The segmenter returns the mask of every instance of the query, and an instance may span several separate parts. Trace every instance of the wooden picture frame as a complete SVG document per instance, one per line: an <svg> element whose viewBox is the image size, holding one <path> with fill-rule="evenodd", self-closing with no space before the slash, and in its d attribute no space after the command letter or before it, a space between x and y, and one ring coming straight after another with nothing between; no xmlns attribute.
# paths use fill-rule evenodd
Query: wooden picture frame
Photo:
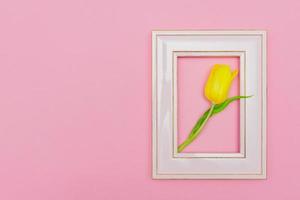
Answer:
<svg viewBox="0 0 300 200"><path fill-rule="evenodd" d="M152 155L152 175L154 179L266 179L266 122L267 91L266 58L266 31L258 30L206 30L204 31L152 31L152 142L153 148ZM252 94L254 98L240 100L240 151L237 153L177 153L177 56L237 56L240 60L240 95Z"/></svg>

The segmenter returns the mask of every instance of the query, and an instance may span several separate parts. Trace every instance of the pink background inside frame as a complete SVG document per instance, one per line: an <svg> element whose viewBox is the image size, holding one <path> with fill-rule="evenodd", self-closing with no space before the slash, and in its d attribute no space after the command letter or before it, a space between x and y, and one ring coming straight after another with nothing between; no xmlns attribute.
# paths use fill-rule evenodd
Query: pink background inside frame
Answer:
<svg viewBox="0 0 300 200"><path fill-rule="evenodd" d="M177 117L178 139L179 145L187 137L197 120L209 107L211 103L204 97L204 86L213 65L218 63L230 65L232 69L238 69L240 60L238 56L215 56L198 56L188 57L178 57L177 62ZM235 101L229 105L226 109L217 115L213 116L208 122L197 139L184 150L183 153L193 152L194 153L238 153L240 150L240 146L239 105L239 101ZM230 90L229 97L232 96L239 95L239 75L233 82Z"/></svg>

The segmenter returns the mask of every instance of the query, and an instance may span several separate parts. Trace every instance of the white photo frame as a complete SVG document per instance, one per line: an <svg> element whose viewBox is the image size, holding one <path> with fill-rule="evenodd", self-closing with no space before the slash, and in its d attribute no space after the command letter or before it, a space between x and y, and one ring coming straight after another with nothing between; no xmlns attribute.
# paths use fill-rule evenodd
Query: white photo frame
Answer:
<svg viewBox="0 0 300 200"><path fill-rule="evenodd" d="M267 97L266 93L267 89L266 72L266 31L258 30L250 30L210 31L152 31L152 142L153 146L152 167L152 175L154 179L266 179L266 115ZM177 58L181 56L238 56L240 60L240 95L254 95L249 99L240 100L240 153L177 153Z"/></svg>

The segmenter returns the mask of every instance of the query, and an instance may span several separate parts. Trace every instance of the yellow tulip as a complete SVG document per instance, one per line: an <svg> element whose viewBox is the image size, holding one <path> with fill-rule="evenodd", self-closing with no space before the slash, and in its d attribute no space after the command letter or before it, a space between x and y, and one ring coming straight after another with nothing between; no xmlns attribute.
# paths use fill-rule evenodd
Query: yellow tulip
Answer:
<svg viewBox="0 0 300 200"><path fill-rule="evenodd" d="M177 149L179 153L181 152L198 137L207 122L211 116L215 115L223 110L232 102L239 99L252 97L250 96L236 96L229 98L227 98L233 79L237 76L238 70L231 71L230 66L225 64L215 64L212 69L209 76L205 86L205 95L208 100L212 103L210 107L198 120L185 141L180 144Z"/></svg>
<svg viewBox="0 0 300 200"><path fill-rule="evenodd" d="M227 99L229 90L231 86L231 84L233 80L237 75L238 74L238 70L231 71L230 66L225 64L215 64L211 71L208 79L205 86L205 94L206 98L214 104L218 104L223 102Z"/></svg>

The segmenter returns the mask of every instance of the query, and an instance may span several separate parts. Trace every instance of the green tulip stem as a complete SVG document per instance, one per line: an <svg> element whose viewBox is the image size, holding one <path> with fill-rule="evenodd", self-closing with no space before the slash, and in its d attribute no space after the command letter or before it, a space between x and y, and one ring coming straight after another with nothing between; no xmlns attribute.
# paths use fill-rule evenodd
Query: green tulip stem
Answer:
<svg viewBox="0 0 300 200"><path fill-rule="evenodd" d="M201 132L201 131L213 113L213 112L215 105L216 104L212 104L207 115L206 116L200 127L195 130L195 132L191 133L188 137L183 143L178 146L178 153L182 152L185 148L197 138Z"/></svg>

